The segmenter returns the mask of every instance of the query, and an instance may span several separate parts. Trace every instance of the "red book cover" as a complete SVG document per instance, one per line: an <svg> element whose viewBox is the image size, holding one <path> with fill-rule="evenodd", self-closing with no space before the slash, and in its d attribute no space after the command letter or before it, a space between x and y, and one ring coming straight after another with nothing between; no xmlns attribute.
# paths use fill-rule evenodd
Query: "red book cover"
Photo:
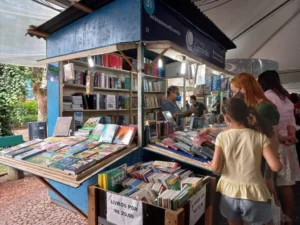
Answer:
<svg viewBox="0 0 300 225"><path fill-rule="evenodd" d="M113 68L117 68L117 56L113 55L109 55L109 59L110 67Z"/></svg>
<svg viewBox="0 0 300 225"><path fill-rule="evenodd" d="M120 126L118 130L113 143L118 144L123 144L127 145L131 144L132 141L136 133L136 127L130 126Z"/></svg>
<svg viewBox="0 0 300 225"><path fill-rule="evenodd" d="M154 62L153 69L153 76L159 77L157 76L159 76L158 63L157 61L155 64Z"/></svg>
<svg viewBox="0 0 300 225"><path fill-rule="evenodd" d="M108 54L104 54L103 56L102 54L102 65L106 67L109 67L109 55Z"/></svg>
<svg viewBox="0 0 300 225"><path fill-rule="evenodd" d="M122 57L118 57L117 69L122 69L123 62L123 58Z"/></svg>

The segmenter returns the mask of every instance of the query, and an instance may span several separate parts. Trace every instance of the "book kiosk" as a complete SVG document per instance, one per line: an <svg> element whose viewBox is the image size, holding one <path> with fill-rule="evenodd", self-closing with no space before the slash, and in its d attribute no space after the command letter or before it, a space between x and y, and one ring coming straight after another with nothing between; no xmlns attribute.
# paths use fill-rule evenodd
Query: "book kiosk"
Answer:
<svg viewBox="0 0 300 225"><path fill-rule="evenodd" d="M111 193L96 186L99 173L119 166L125 163L132 165L141 161L147 162L152 160L173 161L180 162L182 167L193 170L195 174L212 176L206 186L205 216L194 222L189 202L176 211L159 207L145 202L140 203L139 215L133 219L125 213L123 224L213 224L213 211L216 180L216 175L206 168L203 160L178 153L169 149L155 145L145 146L143 134L145 113L154 112L160 109L160 98L166 94L167 80L163 77L164 71L156 67L159 58L166 64L178 61L202 64L219 71L227 73L224 69L226 51L236 47L190 0L173 1L169 0L117 0L113 1L83 0L78 2L74 2L71 7L44 24L36 28L31 28L27 31L29 35L45 39L47 43L47 58L40 61L41 64L47 64L48 120L48 136L52 137L57 117L73 117L75 112L82 112L85 121L91 117L111 115L110 119L117 118L121 115L128 124L137 124L137 145L128 147L103 159L82 173L72 176L53 168L45 167L11 158L0 156L0 162L9 166L32 173L49 188L49 195L52 201L62 206L79 213L88 219L90 225L99 224L113 224L107 217L108 197ZM127 107L109 108L104 109L99 106L87 108L77 108L73 110L65 107L64 98L78 93L115 95L128 97ZM79 76L80 81L71 83L66 81L64 71L64 65L73 63L74 69L79 73L87 73L84 80ZM146 90L144 85L147 81L156 82L165 82L162 88ZM104 86L95 81L95 72L98 80L100 75L114 78L104 78L111 84ZM118 59L104 62L108 54ZM117 78L125 80L125 85L112 84L118 82ZM94 67L81 58L93 59ZM99 64L97 58L100 54L102 59ZM130 82L126 87L126 80Z"/></svg>

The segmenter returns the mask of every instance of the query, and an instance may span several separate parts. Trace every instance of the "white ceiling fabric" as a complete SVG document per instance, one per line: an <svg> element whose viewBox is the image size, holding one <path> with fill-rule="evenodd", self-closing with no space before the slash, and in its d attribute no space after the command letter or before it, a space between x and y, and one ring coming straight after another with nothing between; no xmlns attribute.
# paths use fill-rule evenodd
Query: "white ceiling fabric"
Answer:
<svg viewBox="0 0 300 225"><path fill-rule="evenodd" d="M289 3L248 31L234 41L237 46L236 49L228 51L227 56L228 59L239 58L256 58L273 60L279 62L279 69L283 70L296 68L300 68L300 43L299 39L300 35L300 0L294 0ZM200 8L231 40L248 27L270 12L287 0L217 0L215 2L201 6ZM223 3L226 3L213 9L209 9Z"/></svg>
<svg viewBox="0 0 300 225"><path fill-rule="evenodd" d="M40 59L45 58L46 54L46 41L43 39L32 38L29 35L25 36L26 32L30 25L38 26L50 19L58 14L58 12L35 2L31 0L0 0L0 63L14 64L18 65L37 66L37 60Z"/></svg>

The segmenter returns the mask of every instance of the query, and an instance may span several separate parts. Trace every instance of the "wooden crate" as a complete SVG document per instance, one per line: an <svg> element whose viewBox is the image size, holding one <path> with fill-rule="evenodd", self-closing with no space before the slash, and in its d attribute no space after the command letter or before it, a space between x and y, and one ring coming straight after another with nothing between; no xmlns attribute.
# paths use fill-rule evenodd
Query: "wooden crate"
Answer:
<svg viewBox="0 0 300 225"><path fill-rule="evenodd" d="M171 210L162 208L154 205L143 202L143 225L189 225L190 218L189 217L189 202L181 208L176 211ZM98 216L102 220L106 220L107 208L106 196L108 192L94 185L88 187L88 225L98 225L100 221L99 222ZM213 212L214 214L214 203L216 184L216 179L212 177L207 185L206 194L206 199L205 212L203 216L198 220L197 225L213 225L214 223Z"/></svg>

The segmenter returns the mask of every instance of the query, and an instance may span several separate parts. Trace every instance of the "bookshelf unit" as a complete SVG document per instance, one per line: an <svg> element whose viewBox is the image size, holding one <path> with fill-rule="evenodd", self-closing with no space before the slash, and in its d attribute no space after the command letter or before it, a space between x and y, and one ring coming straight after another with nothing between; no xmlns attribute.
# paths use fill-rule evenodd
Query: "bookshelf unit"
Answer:
<svg viewBox="0 0 300 225"><path fill-rule="evenodd" d="M126 108L116 109L69 109L64 108L64 96L71 96L78 93L86 94L86 84L80 84L75 81L64 82L64 76L61 77L60 82L61 83L60 108L61 116L74 116L74 112L83 112L83 121L84 121L91 117L103 116L124 116L125 122L128 124L137 124L136 118L137 116L137 104L133 105L133 98L137 98L137 80L138 73L132 70L117 69L94 64L94 67L89 67L88 63L80 60L70 60L62 62L62 72L64 75L64 65L70 63L74 63L74 72L85 73L91 78L90 90L90 94L111 95L127 97L129 102ZM166 80L164 77L160 77L144 74L144 83L151 83L151 88L144 92L144 100L145 106L144 108L145 120L148 119L148 114L150 113L159 111L161 107L162 99L166 92ZM122 81L122 88L115 88L95 87L94 83L95 75L96 73L107 76L120 78ZM128 90L128 85L124 88L125 78L129 79L130 85ZM161 84L159 89L153 87L153 82ZM146 99L151 99L151 104L145 104L150 101ZM133 85L134 78L135 80Z"/></svg>

